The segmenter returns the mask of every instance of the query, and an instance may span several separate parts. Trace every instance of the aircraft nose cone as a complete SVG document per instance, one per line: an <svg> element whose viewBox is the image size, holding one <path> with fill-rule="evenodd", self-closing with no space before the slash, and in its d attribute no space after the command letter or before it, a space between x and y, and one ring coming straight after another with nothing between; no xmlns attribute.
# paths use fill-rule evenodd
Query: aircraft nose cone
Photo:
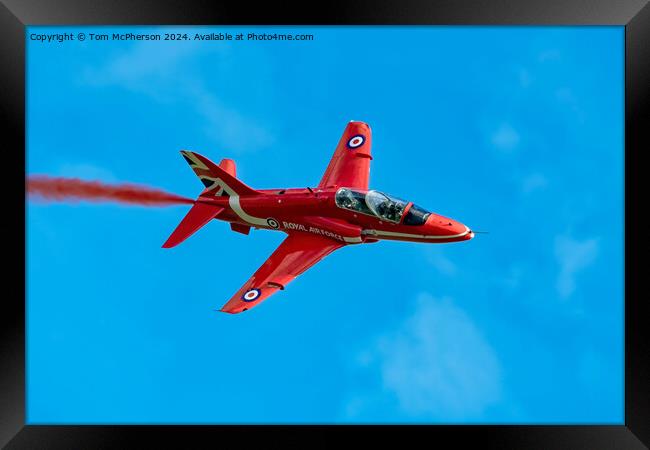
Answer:
<svg viewBox="0 0 650 450"><path fill-rule="evenodd" d="M470 240L474 237L474 233L470 228L463 224L459 222L456 222L454 226L454 234L458 235L460 240Z"/></svg>
<svg viewBox="0 0 650 450"><path fill-rule="evenodd" d="M450 219L446 219L442 225L448 229L450 234L456 236L460 235L467 234L469 228L463 224L459 222Z"/></svg>
<svg viewBox="0 0 650 450"><path fill-rule="evenodd" d="M474 237L474 233L472 232L470 228L463 224L459 223L457 227L455 227L455 233L453 234L458 235L459 240L469 240L473 238Z"/></svg>
<svg viewBox="0 0 650 450"><path fill-rule="evenodd" d="M435 233L443 235L449 235L450 238L461 240L466 240L474 238L474 233L465 225L457 221L445 217L432 214L427 221L426 225L431 229L435 231Z"/></svg>

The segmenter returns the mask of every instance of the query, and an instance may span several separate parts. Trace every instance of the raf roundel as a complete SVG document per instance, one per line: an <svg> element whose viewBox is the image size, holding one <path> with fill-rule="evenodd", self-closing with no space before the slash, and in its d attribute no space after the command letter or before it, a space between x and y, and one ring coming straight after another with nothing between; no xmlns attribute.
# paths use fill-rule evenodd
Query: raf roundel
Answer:
<svg viewBox="0 0 650 450"><path fill-rule="evenodd" d="M276 229L280 228L279 227L279 225L278 221L273 218L269 218L267 219L267 223L271 228Z"/></svg>
<svg viewBox="0 0 650 450"><path fill-rule="evenodd" d="M352 149L355 149L361 146L365 142L365 138L363 135L359 134L352 137L348 140L347 146Z"/></svg>
<svg viewBox="0 0 650 450"><path fill-rule="evenodd" d="M256 300L261 294L261 290L259 289L250 289L242 296L242 300L246 302L250 302Z"/></svg>

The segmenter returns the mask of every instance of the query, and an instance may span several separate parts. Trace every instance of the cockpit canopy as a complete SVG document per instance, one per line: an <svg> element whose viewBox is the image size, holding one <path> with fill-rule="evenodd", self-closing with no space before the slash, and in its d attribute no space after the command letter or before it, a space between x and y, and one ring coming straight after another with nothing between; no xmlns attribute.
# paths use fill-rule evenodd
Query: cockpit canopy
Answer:
<svg viewBox="0 0 650 450"><path fill-rule="evenodd" d="M335 201L338 207L368 215L375 216L383 220L399 224L406 209L407 211L403 224L408 225L423 225L428 217L430 213L424 209L404 200L374 190L368 191L362 191L345 188L341 188L336 192Z"/></svg>

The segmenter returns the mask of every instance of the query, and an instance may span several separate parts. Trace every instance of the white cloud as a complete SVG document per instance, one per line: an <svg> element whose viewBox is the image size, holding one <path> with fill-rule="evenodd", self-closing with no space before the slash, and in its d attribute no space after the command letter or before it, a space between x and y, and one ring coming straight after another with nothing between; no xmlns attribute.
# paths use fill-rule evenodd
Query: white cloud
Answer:
<svg viewBox="0 0 650 450"><path fill-rule="evenodd" d="M543 175L538 173L534 173L525 177L523 181L522 190L526 195L536 190L545 188L548 184L547 178Z"/></svg>
<svg viewBox="0 0 650 450"><path fill-rule="evenodd" d="M519 143L520 137L518 133L511 125L507 123L503 123L492 133L491 138L491 142L497 149L505 152L509 152L515 149Z"/></svg>
<svg viewBox="0 0 650 450"><path fill-rule="evenodd" d="M452 276L456 274L457 270L456 264L446 256L444 254L444 250L436 245L436 248L431 247L427 248L428 251L427 256L427 260L441 273L448 276Z"/></svg>
<svg viewBox="0 0 650 450"><path fill-rule="evenodd" d="M252 120L243 116L235 110L224 105L217 97L197 83L190 90L196 108L205 120L204 130L206 134L224 146L224 150L245 151L267 146L273 143L273 137L269 131Z"/></svg>
<svg viewBox="0 0 650 450"><path fill-rule="evenodd" d="M518 289L521 285L524 274L524 269L519 265L514 264L510 267L506 273L505 271L499 279L498 277L498 282L509 290L514 290Z"/></svg>
<svg viewBox="0 0 650 450"><path fill-rule="evenodd" d="M585 119L585 114L580 106L580 102L575 93L573 89L567 87L563 87L555 90L555 95L559 103L567 107L575 116L580 123L583 123Z"/></svg>
<svg viewBox="0 0 650 450"><path fill-rule="evenodd" d="M117 85L132 91L145 94L159 101L169 100L175 85L186 83L190 74L179 69L183 67L190 67L188 60L199 53L199 48L195 45L176 42L171 42L167 45L163 46L153 42L136 43L126 51L108 60L102 65L98 67L87 67L82 76L82 81L89 85L102 86Z"/></svg>
<svg viewBox="0 0 650 450"><path fill-rule="evenodd" d="M56 174L63 177L78 178L86 180L95 180L107 182L113 182L118 181L116 177L111 171L89 163L67 163L61 165Z"/></svg>
<svg viewBox="0 0 650 450"><path fill-rule="evenodd" d="M556 283L556 287L559 293L562 298L567 298L575 291L576 287L575 276L582 270L594 262L597 256L599 246L598 239L594 238L580 241L565 235L555 237L555 255L560 267L560 271Z"/></svg>
<svg viewBox="0 0 650 450"><path fill-rule="evenodd" d="M542 51L538 56L538 61L542 62L555 61L559 61L561 58L561 54L559 50L555 49L549 49Z"/></svg>
<svg viewBox="0 0 650 450"><path fill-rule="evenodd" d="M134 44L129 50L105 62L101 67L87 68L81 80L87 84L97 86L119 86L130 91L145 95L157 102L171 105L166 107L181 109L186 113L194 113L201 118L204 132L225 150L237 152L253 150L268 146L274 141L270 132L251 118L221 101L213 91L205 87L207 83L202 79L199 62L201 58L209 58L228 64L225 59L230 50L229 45L208 46L182 42L171 42L163 46L158 43L145 42Z"/></svg>
<svg viewBox="0 0 650 450"><path fill-rule="evenodd" d="M377 339L372 349L373 357L363 356L364 363L371 361L372 366L381 372L382 389L363 398L356 396L346 405L344 413L354 419L364 418L364 405L387 404L379 398L386 391L395 396L400 410L408 416L417 419L448 422L479 419L486 408L498 401L501 396L501 368L494 351L469 316L449 299L439 300L427 294L420 294L413 312L397 329Z"/></svg>
<svg viewBox="0 0 650 450"><path fill-rule="evenodd" d="M343 416L347 418L355 418L361 415L366 407L367 407L367 403L365 398L361 396L354 396L345 402L343 409Z"/></svg>
<svg viewBox="0 0 650 450"><path fill-rule="evenodd" d="M518 71L518 76L521 87L527 88L531 84L533 80L531 74L528 70L524 68L520 68Z"/></svg>

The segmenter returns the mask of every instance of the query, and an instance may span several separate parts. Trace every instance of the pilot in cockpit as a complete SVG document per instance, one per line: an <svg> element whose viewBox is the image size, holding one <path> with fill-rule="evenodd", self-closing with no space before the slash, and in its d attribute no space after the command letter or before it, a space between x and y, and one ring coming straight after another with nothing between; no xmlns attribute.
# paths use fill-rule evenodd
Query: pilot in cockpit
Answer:
<svg viewBox="0 0 650 450"><path fill-rule="evenodd" d="M360 200L356 199L352 191L346 189L342 189L337 197L337 200L340 206L344 208L358 211L360 208Z"/></svg>
<svg viewBox="0 0 650 450"><path fill-rule="evenodd" d="M403 212L408 202L394 197L390 197L383 193L373 190L366 192L353 190L345 188L341 188L337 191L335 199L338 206L347 209L365 214L374 215L380 219L389 221L395 223L399 223L402 217Z"/></svg>
<svg viewBox="0 0 650 450"><path fill-rule="evenodd" d="M385 211L379 211L380 215L390 221L399 222L400 218L401 218L401 214L399 214L398 209L396 203L391 201L387 201L381 205Z"/></svg>

